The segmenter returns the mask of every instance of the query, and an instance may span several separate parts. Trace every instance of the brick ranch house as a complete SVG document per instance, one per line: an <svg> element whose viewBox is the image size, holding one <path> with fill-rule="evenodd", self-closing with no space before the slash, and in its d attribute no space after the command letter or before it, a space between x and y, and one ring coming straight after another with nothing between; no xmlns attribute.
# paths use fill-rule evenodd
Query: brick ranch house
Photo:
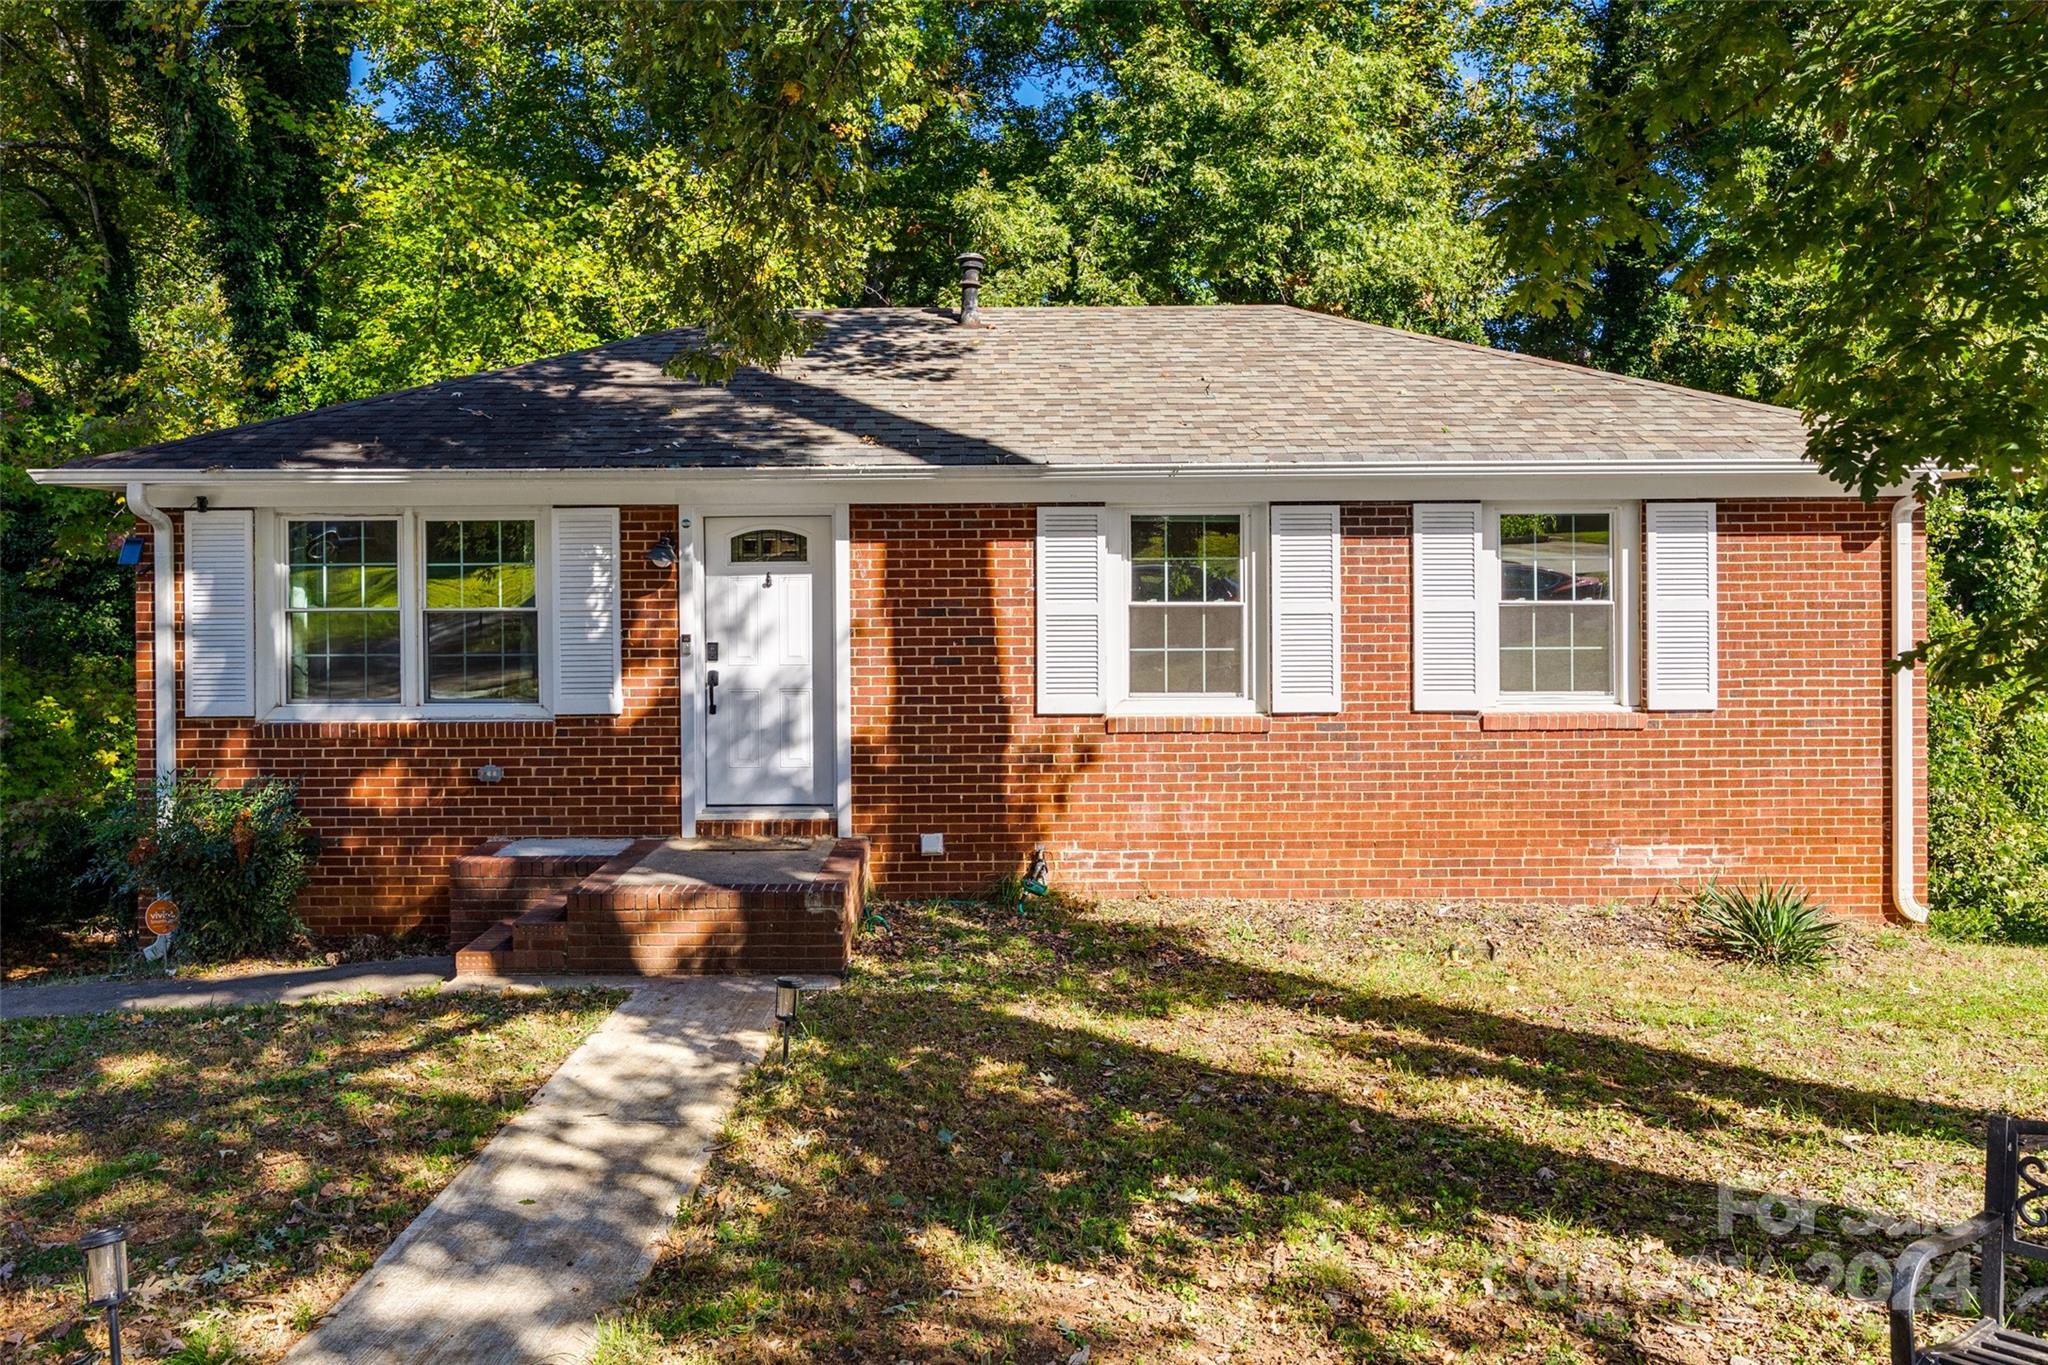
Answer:
<svg viewBox="0 0 2048 1365"><path fill-rule="evenodd" d="M1056 884L1089 891L1259 897L1635 898L1719 879L1790 878L1841 912L1921 919L1923 740L1918 676L1885 667L1921 630L1922 534L1907 490L1861 502L1815 471L1795 412L1282 307L970 309L888 309L826 311L807 355L710 387L663 368L688 337L666 333L38 472L44 482L123 490L153 548L137 579L138 740L147 768L292 778L326 845L302 912L322 932L395 931L450 923L452 866L497 841L772 834L833 837L889 895L974 892L1045 850Z"/></svg>

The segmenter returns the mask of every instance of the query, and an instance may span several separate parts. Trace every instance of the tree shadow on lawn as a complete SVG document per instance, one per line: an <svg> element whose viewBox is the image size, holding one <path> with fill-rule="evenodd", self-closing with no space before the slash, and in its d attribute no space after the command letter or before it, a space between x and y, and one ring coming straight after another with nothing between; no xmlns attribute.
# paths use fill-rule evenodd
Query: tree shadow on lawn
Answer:
<svg viewBox="0 0 2048 1365"><path fill-rule="evenodd" d="M432 1195L409 1183L422 1156L465 1160L539 1082L513 1076L481 1086L454 1045L481 1033L516 1047L519 1022L530 1014L596 1008L606 997L580 994L543 1000L450 994L423 1000L339 1000L320 1004L10 1021L3 1103L22 1191L3 1230L21 1279L75 1273L78 1261L70 1242L87 1227L118 1220L129 1225L135 1280L141 1285L175 1256L181 1274L236 1260L301 1263L327 1241L366 1250L383 1245ZM435 1057L448 1069L442 1078L387 1070ZM339 1175L346 1193L322 1188Z"/></svg>
<svg viewBox="0 0 2048 1365"><path fill-rule="evenodd" d="M1242 1350L1299 1353L1304 1344L1387 1360L1436 1360L1444 1346L1496 1354L1521 1341L1558 1341L1604 1361L1645 1359L1638 1319L1697 1319L1683 1265L1649 1273L1601 1303L1594 1284L1557 1285L1529 1228L1611 1239L1619 1257L1650 1241L1677 1255L1801 1268L1813 1254L1895 1256L1907 1232L1887 1216L1833 1207L1777 1236L1748 1214L1723 1218L1729 1191L1707 1178L1685 1135L1712 1131L1764 1149L1830 1124L1974 1145L1980 1117L1951 1106L1775 1075L1762 1069L1219 958L1181 929L1060 915L1020 922L998 912L924 907L875 953L897 965L816 1006L812 1037L786 1084L757 1086L741 1113L774 1119L767 1134L724 1155L641 1302L669 1332L717 1336L751 1322L824 1358L1065 1359L1074 1342L1049 1317L1081 1322L1098 1357L1122 1346L1201 1346L1175 1300L1242 1301L1254 1333ZM1526 1105L1659 1139L1660 1170L1438 1114L1403 1112L1360 1060L1427 1076L1492 1078L1521 1089ZM1339 1067L1209 1063L1170 1049L1196 1012L1251 1006L1293 1010L1299 1036L1233 1040L1238 1050L1324 1044ZM996 1248L1022 1262L1076 1267L1098 1283L1078 1291L1033 1272L1019 1297L976 1282ZM772 1149L785 1124L812 1137L797 1154ZM1036 1017L1073 1007L1111 1027ZM1882 1318L1863 1319L1872 1345Z"/></svg>

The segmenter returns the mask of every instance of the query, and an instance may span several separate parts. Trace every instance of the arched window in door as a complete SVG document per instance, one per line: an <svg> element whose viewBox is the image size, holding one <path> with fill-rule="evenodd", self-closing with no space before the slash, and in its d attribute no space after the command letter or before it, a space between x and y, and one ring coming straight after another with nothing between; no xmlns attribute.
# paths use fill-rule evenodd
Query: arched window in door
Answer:
<svg viewBox="0 0 2048 1365"><path fill-rule="evenodd" d="M776 529L756 529L742 532L732 537L730 544L730 559L733 564L754 563L805 562L808 556L807 537L798 532Z"/></svg>

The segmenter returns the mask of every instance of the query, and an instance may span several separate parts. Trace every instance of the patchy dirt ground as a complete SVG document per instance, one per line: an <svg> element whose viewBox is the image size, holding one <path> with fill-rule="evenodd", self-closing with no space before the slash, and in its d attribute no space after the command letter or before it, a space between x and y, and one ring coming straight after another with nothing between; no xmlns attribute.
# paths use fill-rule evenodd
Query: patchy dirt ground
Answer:
<svg viewBox="0 0 2048 1365"><path fill-rule="evenodd" d="M8 925L0 935L0 981L8 987L47 984L70 980L164 975L165 967L142 959L140 950L148 938L108 917L69 925L35 926L23 930ZM446 944L424 934L402 936L364 935L342 938L308 937L279 953L215 963L177 965L174 973L186 978L226 979L265 971L446 954Z"/></svg>
<svg viewBox="0 0 2048 1365"><path fill-rule="evenodd" d="M86 1343L105 1345L98 1323L82 1324L81 1262L72 1242L91 1227L127 1225L136 1298L123 1315L128 1359L213 1362L273 1360L306 1330L622 999L620 992L424 994L376 1001L8 1022L0 1062L0 1359L71 1360Z"/></svg>
<svg viewBox="0 0 2048 1365"><path fill-rule="evenodd" d="M70 978L107 975L123 968L138 954L139 945L108 917L73 924L20 926L15 924L0 924L0 981L9 987Z"/></svg>
<svg viewBox="0 0 2048 1365"><path fill-rule="evenodd" d="M600 1361L1199 1361L1866 1362L1884 1358L1882 1294L1891 1258L1926 1226L1978 1207L1981 1115L1994 1109L2048 1114L2048 961L2036 950L1952 947L1903 930L1857 930L1837 965L1813 979L1788 979L1699 957L1666 908L1146 901L1015 914L964 904L886 907L887 930L868 936L846 988L813 1001L788 1076L766 1066L752 1081L699 1198L685 1208L651 1282L609 1333Z"/></svg>

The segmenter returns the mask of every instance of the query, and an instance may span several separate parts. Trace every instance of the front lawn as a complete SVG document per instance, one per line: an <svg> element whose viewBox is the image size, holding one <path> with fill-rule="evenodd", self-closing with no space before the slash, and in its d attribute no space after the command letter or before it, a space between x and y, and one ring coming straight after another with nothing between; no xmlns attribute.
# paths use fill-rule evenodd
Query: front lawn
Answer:
<svg viewBox="0 0 2048 1365"><path fill-rule="evenodd" d="M0 1358L72 1359L81 1348L81 1260L71 1244L83 1231L112 1222L128 1226L136 1300L124 1313L124 1342L131 1360L273 1360L302 1335L623 997L620 992L427 993L392 999L202 1012L171 1011L7 1022L0 1065ZM96 1318L88 1339L104 1345Z"/></svg>
<svg viewBox="0 0 2048 1365"><path fill-rule="evenodd" d="M1899 929L1852 933L1844 960L1816 979L1792 980L1701 958L1677 937L1665 912L1142 902L1015 914L973 905L888 906L844 989L814 999L786 1081L771 1062L753 1076L699 1197L685 1208L648 1286L607 1334L607 1359L969 1361L1880 1361L1886 1264L1925 1221L1966 1216L1980 1201L1980 1115L1994 1109L2048 1115L2048 962L2035 950L1949 946Z"/></svg>

